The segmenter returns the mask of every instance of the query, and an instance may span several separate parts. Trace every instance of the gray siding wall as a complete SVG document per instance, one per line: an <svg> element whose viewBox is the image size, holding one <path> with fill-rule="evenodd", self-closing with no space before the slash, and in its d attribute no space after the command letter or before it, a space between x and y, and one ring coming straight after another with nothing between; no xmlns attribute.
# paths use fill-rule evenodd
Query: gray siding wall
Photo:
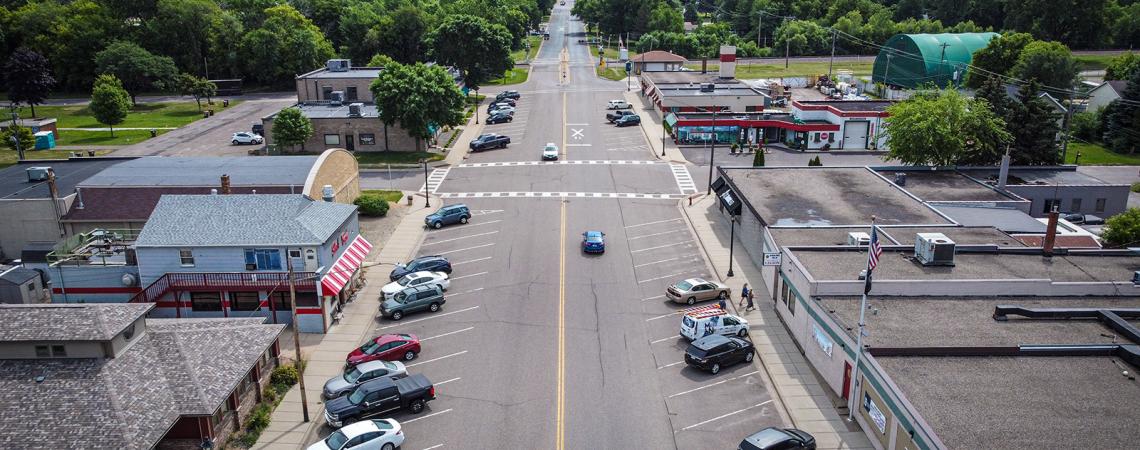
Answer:
<svg viewBox="0 0 1140 450"><path fill-rule="evenodd" d="M60 240L60 236L56 214L52 207L52 200L46 199L16 199L0 200L0 259L18 259L22 250L29 242L49 242L54 243ZM66 212L70 207L76 195L72 194L58 199L61 211Z"/></svg>
<svg viewBox="0 0 1140 450"><path fill-rule="evenodd" d="M1035 217L1045 217L1044 205L1047 199L1061 199L1060 211L1064 213L1071 212L1078 212L1106 218L1126 211L1130 187L1126 185L1072 185L1064 186L1040 185L1008 185L1007 190L1024 198L1031 201L1030 214ZM1095 210L1097 199L1105 199L1105 210L1099 212ZM1071 211L1072 201L1077 198L1081 199L1080 211Z"/></svg>

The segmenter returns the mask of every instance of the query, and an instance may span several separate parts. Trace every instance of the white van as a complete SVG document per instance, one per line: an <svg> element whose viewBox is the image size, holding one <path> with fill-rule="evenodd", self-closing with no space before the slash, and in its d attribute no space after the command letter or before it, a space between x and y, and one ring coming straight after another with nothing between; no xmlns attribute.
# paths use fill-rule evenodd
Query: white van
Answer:
<svg viewBox="0 0 1140 450"><path fill-rule="evenodd" d="M750 328L746 320L738 316L730 314L715 305L687 309L682 317L680 335L690 340L695 340L713 334L744 337Z"/></svg>
<svg viewBox="0 0 1140 450"><path fill-rule="evenodd" d="M630 109L631 105L627 101L623 100L610 100L607 105L607 109L613 110L620 109Z"/></svg>

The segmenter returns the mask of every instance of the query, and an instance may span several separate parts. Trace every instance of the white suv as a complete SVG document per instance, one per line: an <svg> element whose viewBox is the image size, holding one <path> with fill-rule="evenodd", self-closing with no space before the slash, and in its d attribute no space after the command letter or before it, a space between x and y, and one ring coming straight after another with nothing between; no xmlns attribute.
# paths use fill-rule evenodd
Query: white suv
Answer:
<svg viewBox="0 0 1140 450"><path fill-rule="evenodd" d="M610 100L607 105L607 109L630 109L631 105L627 101L623 100Z"/></svg>
<svg viewBox="0 0 1140 450"><path fill-rule="evenodd" d="M244 144L261 144L263 141L263 137L259 135L253 133L247 132L239 132L233 134L231 143L235 145Z"/></svg>
<svg viewBox="0 0 1140 450"><path fill-rule="evenodd" d="M557 146L553 143L548 143L543 150L542 155L542 160L557 160L559 156L559 150Z"/></svg>
<svg viewBox="0 0 1140 450"><path fill-rule="evenodd" d="M738 316L729 314L715 305L692 308L685 311L680 328L680 335L690 340L695 340L713 334L743 337L747 335L749 328L748 321Z"/></svg>

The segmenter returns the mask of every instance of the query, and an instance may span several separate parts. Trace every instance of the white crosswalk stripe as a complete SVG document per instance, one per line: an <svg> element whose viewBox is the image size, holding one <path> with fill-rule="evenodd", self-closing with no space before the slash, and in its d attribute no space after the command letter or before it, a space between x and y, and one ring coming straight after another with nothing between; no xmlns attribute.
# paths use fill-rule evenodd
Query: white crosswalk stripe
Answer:
<svg viewBox="0 0 1140 450"><path fill-rule="evenodd" d="M437 195L441 198L509 198L513 197L522 198L573 198L634 199L655 199L672 200L684 198L683 194L668 194L618 193L598 193L576 192L460 192L458 193L441 193Z"/></svg>
<svg viewBox="0 0 1140 450"><path fill-rule="evenodd" d="M650 165L665 164L667 162L651 160L562 160L558 161L526 161L504 162L474 163L461 164L456 167L462 168L487 167L523 166L544 165Z"/></svg>
<svg viewBox="0 0 1140 450"><path fill-rule="evenodd" d="M425 187L429 193L435 193L446 177L451 168L438 168L433 170L428 177L427 184L420 187L419 192L425 192Z"/></svg>
<svg viewBox="0 0 1140 450"><path fill-rule="evenodd" d="M696 193L697 189L694 181L686 166L679 164L671 164L671 170L678 186L682 194L687 194Z"/></svg>

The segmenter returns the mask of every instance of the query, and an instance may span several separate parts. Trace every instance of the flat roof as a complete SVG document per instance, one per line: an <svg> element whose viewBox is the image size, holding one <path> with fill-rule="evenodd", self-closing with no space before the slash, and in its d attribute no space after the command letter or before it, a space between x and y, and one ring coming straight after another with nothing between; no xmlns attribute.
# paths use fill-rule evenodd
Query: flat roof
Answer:
<svg viewBox="0 0 1140 450"><path fill-rule="evenodd" d="M345 103L336 106L325 103L305 103L292 106L300 109L303 115L311 119L342 118L350 118L349 111L349 104ZM374 104L363 104L361 108L361 115L353 118L378 118L378 107Z"/></svg>
<svg viewBox="0 0 1140 450"><path fill-rule="evenodd" d="M99 157L86 157L84 158L72 158L65 160L26 160L0 170L0 199L27 199L50 198L50 190L47 181L35 182L29 182L27 177L26 170L32 167L51 167L55 173L58 196L66 196L73 192L76 186L87 179L107 168L133 158ZM28 155L35 157L35 151L29 151Z"/></svg>
<svg viewBox="0 0 1140 450"><path fill-rule="evenodd" d="M1125 282L1131 280L1133 272L1140 269L1140 256L1118 256L1069 254L1045 258L1038 254L984 253L958 252L955 256L955 266L924 266L913 260L913 248L899 249L885 249L874 272L874 280L964 280L1047 279L1057 282ZM815 280L854 280L859 273L866 268L867 258L865 251L849 251L840 249L820 250L799 249L792 251Z"/></svg>
<svg viewBox="0 0 1140 450"><path fill-rule="evenodd" d="M1024 247L1023 243L1005 233L992 227L880 227L879 231L884 238L886 244L894 243L902 245L912 245L918 232L941 232L958 244L979 245L991 244L1007 247ZM768 228L779 246L825 246L846 245L847 233L856 232L870 233L869 227L824 227L778 228Z"/></svg>
<svg viewBox="0 0 1140 450"><path fill-rule="evenodd" d="M1005 201L1018 200L999 192L990 186L953 171L934 171L917 169L913 170L885 170L877 169L876 171L893 181L896 173L903 173L906 177L904 189L925 201Z"/></svg>
<svg viewBox="0 0 1140 450"><path fill-rule="evenodd" d="M990 207L978 205L952 205L934 204L932 206L962 225L990 225L1009 233L1042 233L1046 232L1046 226L1031 216L1018 209L999 207Z"/></svg>
<svg viewBox="0 0 1140 450"><path fill-rule="evenodd" d="M879 363L948 448L962 449L985 448L1021 449L1060 448L1127 448L1140 440L1140 385L1124 376L1117 360L1109 357L875 357Z"/></svg>
<svg viewBox="0 0 1140 450"><path fill-rule="evenodd" d="M841 111L848 112L883 112L891 105L895 103L894 101L882 100L833 100L811 101L796 101L796 103L806 106L820 105L821 106L829 106Z"/></svg>
<svg viewBox="0 0 1140 450"><path fill-rule="evenodd" d="M1007 185L1109 185L1113 184L1092 176L1079 172L1074 169L1022 169L1010 168ZM996 180L999 173L999 169L968 169L961 172L965 174L983 181L992 180L996 185Z"/></svg>
<svg viewBox="0 0 1140 450"><path fill-rule="evenodd" d="M711 96L722 96L726 95L747 96L762 96L767 97L767 95L754 89L742 85L740 86L726 87L723 85L718 85L711 91L702 91L699 86L692 87L677 85L659 85L655 88L661 95L667 97L671 96L684 97Z"/></svg>
<svg viewBox="0 0 1140 450"><path fill-rule="evenodd" d="M330 71L326 68L320 69L297 77L300 79L336 79L353 78L357 79L362 78L378 78L379 74L383 69L382 67L352 67L347 71Z"/></svg>
<svg viewBox="0 0 1140 450"><path fill-rule="evenodd" d="M734 78L721 78L718 71L710 71L706 73L702 73L699 71L646 71L640 75L656 86L666 85L683 84L715 83L719 85L726 84L730 85L733 84L742 85L741 81Z"/></svg>
<svg viewBox="0 0 1140 450"><path fill-rule="evenodd" d="M869 224L873 215L880 225L949 224L948 220L938 215L934 210L904 193L866 168L809 168L791 167L757 168L722 167L743 198L769 226L821 226Z"/></svg>
<svg viewBox="0 0 1140 450"><path fill-rule="evenodd" d="M271 186L304 185L309 173L318 160L318 156L277 156L269 158L251 157L173 157L153 156L134 159L105 169L80 183L80 187L167 186L198 187L202 186L219 187L221 175L229 175L231 186Z"/></svg>

